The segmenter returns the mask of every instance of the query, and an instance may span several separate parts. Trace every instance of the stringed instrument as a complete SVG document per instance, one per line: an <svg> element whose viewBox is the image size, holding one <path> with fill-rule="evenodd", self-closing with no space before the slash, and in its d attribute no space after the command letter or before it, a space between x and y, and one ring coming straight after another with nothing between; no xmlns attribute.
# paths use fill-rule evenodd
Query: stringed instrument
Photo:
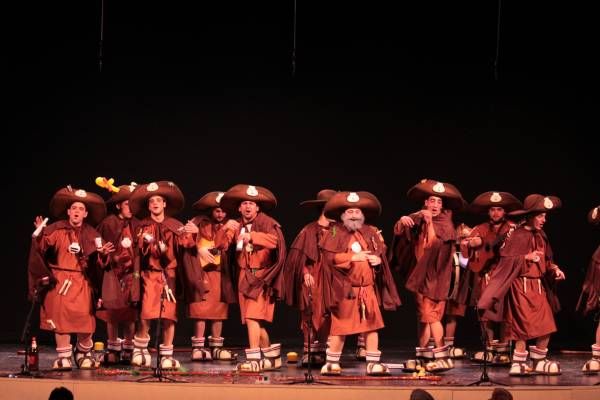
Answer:
<svg viewBox="0 0 600 400"><path fill-rule="evenodd" d="M483 270L489 269L489 267L493 262L496 256L496 252L495 250L507 237L514 229L514 225L507 231L499 235L490 229L484 237L480 236L482 243L480 247L473 249L473 253L470 257L468 268L473 272L478 273ZM504 225L500 229L502 232Z"/></svg>

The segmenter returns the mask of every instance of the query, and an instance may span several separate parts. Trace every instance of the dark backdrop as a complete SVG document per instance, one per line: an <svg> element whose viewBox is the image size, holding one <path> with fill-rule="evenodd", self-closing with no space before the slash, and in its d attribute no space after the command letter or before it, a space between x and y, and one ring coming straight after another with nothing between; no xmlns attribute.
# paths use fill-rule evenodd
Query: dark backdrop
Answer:
<svg viewBox="0 0 600 400"><path fill-rule="evenodd" d="M188 200L182 221L192 216L189 206L206 191L226 189L237 183L251 183L272 189L280 203L272 215L282 223L288 242L311 217L299 211L298 202L312 198L322 188L372 191L383 203L383 214L377 222L389 242L395 219L419 207L406 201L406 191L423 177L455 183L468 201L486 190L508 190L522 199L529 193L555 194L563 200L564 208L549 217L547 230L559 263L568 276L559 293L565 309L558 315L559 332L555 337L554 346L585 348L593 341L593 318L582 319L574 310L587 264L598 242L598 231L586 224L586 213L600 202L595 120L598 63L595 57L597 34L590 11L565 4L503 2L497 77L494 73L498 3L477 1L447 4L396 2L367 3L298 1L297 60L295 77L291 72L293 1L280 1L184 5L165 2L121 2L105 0L103 71L98 73L100 2L18 4L8 11L8 68L5 103L8 125L3 136L3 169L10 179L4 189L3 263L5 272L1 297L4 313L0 341L16 342L29 306L26 299L26 259L34 215L45 214L53 192L67 184L106 194L92 184L96 176L114 177L117 184L168 179L178 183ZM405 293L407 304L396 313L387 313L383 339L414 342L414 307ZM285 341L299 338L296 312L281 305L277 311L272 335ZM246 340L234 309L223 333L242 345ZM478 331L472 315L459 326L459 341L478 341ZM187 344L192 324L182 319L177 329L177 344ZM480 222L469 216L458 216L470 223ZM105 336L100 325L97 336Z"/></svg>

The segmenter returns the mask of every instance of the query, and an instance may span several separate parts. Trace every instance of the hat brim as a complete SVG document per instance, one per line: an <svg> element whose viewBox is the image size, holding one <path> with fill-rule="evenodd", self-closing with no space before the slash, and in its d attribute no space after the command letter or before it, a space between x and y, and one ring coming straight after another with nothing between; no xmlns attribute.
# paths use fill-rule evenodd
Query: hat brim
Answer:
<svg viewBox="0 0 600 400"><path fill-rule="evenodd" d="M161 184L157 190L153 191L146 190L148 185L143 185L135 190L129 199L129 206L132 214L139 218L145 218L149 216L150 212L148 208L148 199L154 196L162 196L166 201L165 215L169 216L173 216L179 213L184 208L185 202L183 194L176 185L166 186Z"/></svg>
<svg viewBox="0 0 600 400"><path fill-rule="evenodd" d="M67 209L75 202L81 202L86 206L86 210L88 214L85 220L88 224L95 226L106 216L107 211L106 204L101 196L90 192L86 192L86 197L80 197L75 195L74 192L66 189L61 189L52 198L49 206L50 212L52 216L58 219L68 219Z"/></svg>

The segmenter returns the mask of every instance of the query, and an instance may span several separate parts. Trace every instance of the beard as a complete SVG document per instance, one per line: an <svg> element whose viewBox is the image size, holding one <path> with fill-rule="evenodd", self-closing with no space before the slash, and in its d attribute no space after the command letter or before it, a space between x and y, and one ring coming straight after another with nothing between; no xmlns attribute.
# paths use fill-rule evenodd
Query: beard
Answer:
<svg viewBox="0 0 600 400"><path fill-rule="evenodd" d="M354 232L362 228L363 225L365 220L364 216L359 218L349 218L344 215L346 214L342 214L341 217L343 224L347 229L353 232Z"/></svg>

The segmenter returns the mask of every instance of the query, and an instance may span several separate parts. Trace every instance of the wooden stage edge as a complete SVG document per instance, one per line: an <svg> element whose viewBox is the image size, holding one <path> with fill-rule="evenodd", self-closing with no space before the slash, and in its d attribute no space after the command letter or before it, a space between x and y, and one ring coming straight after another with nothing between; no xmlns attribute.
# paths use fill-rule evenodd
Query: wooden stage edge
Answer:
<svg viewBox="0 0 600 400"><path fill-rule="evenodd" d="M144 383L116 381L64 380L16 378L0 378L0 399L16 399L47 400L52 389L58 386L65 386L73 392L75 400L128 400L139 399L148 400L157 399L194 400L232 399L241 400L265 400L269 399L286 400L308 399L313 400L360 400L369 399L402 400L409 399L412 390L419 387L428 391L437 400L489 400L493 388L502 386L485 386L475 387L453 386L364 386L354 385L350 386L336 385L332 386L312 384L285 385L279 384L209 384L187 383L151 382ZM596 386L518 386L504 387L512 393L515 400L535 399L552 400L600 400L600 385Z"/></svg>

